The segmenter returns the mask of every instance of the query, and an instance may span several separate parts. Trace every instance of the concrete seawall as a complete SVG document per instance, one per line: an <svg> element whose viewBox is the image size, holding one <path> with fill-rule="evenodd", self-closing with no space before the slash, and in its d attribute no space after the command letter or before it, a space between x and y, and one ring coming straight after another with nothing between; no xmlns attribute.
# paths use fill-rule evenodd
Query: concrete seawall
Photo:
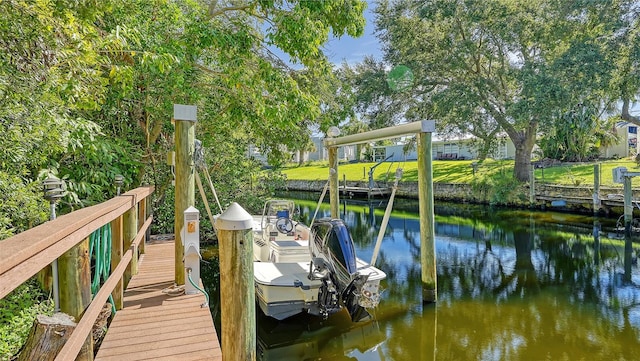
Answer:
<svg viewBox="0 0 640 361"><path fill-rule="evenodd" d="M581 213L593 213L593 187L579 186L581 187L543 184L535 184L536 201L533 207L541 209L555 209ZM441 183L434 183L434 196L435 200L471 203L490 204L494 202L490 198L489 192L474 190L470 184ZM601 207L600 212L606 214L623 214L622 188L601 187L600 194ZM289 180L286 183L288 190L321 192L327 182L323 180L311 181ZM400 182L397 193L398 197L418 199L418 182ZM525 184L514 198L504 205L523 207L530 207L529 200L529 188ZM347 181L347 187L368 187L367 182ZM393 182L376 182L376 187L391 187ZM640 190L636 188L633 192L633 199L640 199ZM340 186L345 185L341 181ZM638 212L637 206L635 211Z"/></svg>

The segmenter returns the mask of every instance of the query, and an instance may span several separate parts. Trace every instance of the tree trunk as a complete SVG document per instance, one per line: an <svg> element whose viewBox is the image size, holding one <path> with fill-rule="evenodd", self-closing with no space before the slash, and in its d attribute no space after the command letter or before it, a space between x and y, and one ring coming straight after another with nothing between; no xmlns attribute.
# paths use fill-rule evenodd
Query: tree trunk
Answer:
<svg viewBox="0 0 640 361"><path fill-rule="evenodd" d="M23 348L18 357L18 361L27 360L54 360L58 353L62 348L75 328L76 324L71 316L63 313L57 313L52 316L38 315L31 330L27 340Z"/></svg>
<svg viewBox="0 0 640 361"><path fill-rule="evenodd" d="M527 151L524 147L520 147L516 146L515 158L514 175L515 179L521 182L527 182L529 179L529 169L531 165L531 150Z"/></svg>
<svg viewBox="0 0 640 361"><path fill-rule="evenodd" d="M515 150L515 155L514 178L520 182L525 182L529 181L529 170L531 166L531 157L533 148L535 144L536 126L534 124L528 128L526 132L522 133L517 136L510 136L514 144Z"/></svg>

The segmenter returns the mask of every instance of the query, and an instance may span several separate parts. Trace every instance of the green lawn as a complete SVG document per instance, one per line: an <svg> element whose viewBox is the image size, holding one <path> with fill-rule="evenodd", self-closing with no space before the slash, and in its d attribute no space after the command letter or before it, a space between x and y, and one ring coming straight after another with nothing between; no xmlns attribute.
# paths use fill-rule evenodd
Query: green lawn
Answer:
<svg viewBox="0 0 640 361"><path fill-rule="evenodd" d="M593 168L594 163L571 164L554 166L543 169L536 169L535 174L538 182L577 186L582 185L594 185ZM471 164L472 160L450 161L433 161L433 181L440 183L470 183L474 177ZM393 181L396 168L401 167L404 171L402 181L417 181L417 164L415 160L405 162L386 162L379 165L374 172L374 180L379 181ZM324 162L298 167L289 167L283 170L289 180L326 180L329 174L328 163ZM489 177L503 175L512 176L514 162L510 160L487 160L479 167L475 177ZM348 163L338 165L338 177L341 182L344 176L350 181L367 181L369 169L376 163ZM612 175L612 169L622 165L632 172L640 172L635 162L628 159L601 161L601 186L614 186ZM640 177L633 177L633 186L640 186Z"/></svg>

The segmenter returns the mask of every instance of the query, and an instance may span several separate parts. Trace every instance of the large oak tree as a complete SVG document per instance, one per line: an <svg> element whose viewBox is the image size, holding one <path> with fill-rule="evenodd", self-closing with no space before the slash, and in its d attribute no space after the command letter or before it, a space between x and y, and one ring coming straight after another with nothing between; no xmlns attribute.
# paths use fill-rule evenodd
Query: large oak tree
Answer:
<svg viewBox="0 0 640 361"><path fill-rule="evenodd" d="M538 0L428 0L424 1L383 1L377 8L377 26L383 45L385 61L389 64L405 64L415 73L415 84L402 99L407 109L405 117L421 119L430 118L438 120L439 131L473 134L486 142L492 141L496 132L505 132L516 147L514 177L522 181L527 181L531 155L542 125L547 124L560 114L579 108L585 104L606 107L613 65L608 54L608 43L602 39L614 35L620 24L601 17L617 1L573 2Z"/></svg>

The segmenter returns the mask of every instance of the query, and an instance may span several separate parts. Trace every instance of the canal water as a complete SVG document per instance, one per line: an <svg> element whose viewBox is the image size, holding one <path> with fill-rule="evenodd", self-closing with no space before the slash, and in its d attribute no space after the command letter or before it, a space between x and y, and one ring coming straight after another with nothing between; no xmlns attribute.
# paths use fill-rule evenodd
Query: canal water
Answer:
<svg viewBox="0 0 640 361"><path fill-rule="evenodd" d="M622 360L640 360L640 271L637 262L639 244L635 243L633 251L625 257L624 239L616 229L616 221L560 213L488 208L481 206L437 203L435 213L438 301L434 304L422 304L418 205L416 201L398 200L395 205L376 265L387 273L381 304L372 312L376 321L352 324L346 313L339 313L324 321L314 317L303 315L279 322L263 315L257 310L257 359L262 360ZM352 232L358 258L370 260L385 207L384 203L348 202L341 205L341 215ZM214 257L206 263L203 272L203 280L213 294L212 311L219 318L216 296L218 271ZM308 223L315 209L315 202L298 199L300 221ZM329 216L329 206L325 203L319 212Z"/></svg>

